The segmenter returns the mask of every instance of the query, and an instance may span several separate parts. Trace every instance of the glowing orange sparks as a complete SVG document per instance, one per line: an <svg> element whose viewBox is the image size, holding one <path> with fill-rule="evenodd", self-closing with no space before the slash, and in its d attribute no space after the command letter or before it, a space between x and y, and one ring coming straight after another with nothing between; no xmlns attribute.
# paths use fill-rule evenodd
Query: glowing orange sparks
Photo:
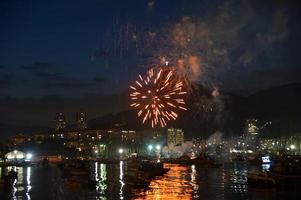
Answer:
<svg viewBox="0 0 301 200"><path fill-rule="evenodd" d="M153 127L159 126L164 127L166 126L168 121L172 120L176 120L178 117L177 110L186 110L186 104L184 98L187 93L182 82L176 79L175 70L171 68L161 68L157 67L149 70L145 78L139 74L139 81L134 81L138 87L130 86L131 91L130 95L132 102L130 106L138 110L138 114L137 112L138 117L142 119L143 124L147 122Z"/></svg>

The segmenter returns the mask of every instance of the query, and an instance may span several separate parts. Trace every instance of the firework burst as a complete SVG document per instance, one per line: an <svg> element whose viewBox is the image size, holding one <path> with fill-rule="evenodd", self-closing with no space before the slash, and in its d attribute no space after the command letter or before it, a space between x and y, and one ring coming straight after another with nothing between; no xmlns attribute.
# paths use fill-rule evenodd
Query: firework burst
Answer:
<svg viewBox="0 0 301 200"><path fill-rule="evenodd" d="M148 70L146 77L144 79L140 74L137 81L130 87L131 91L130 95L132 102L130 106L138 110L138 117L142 119L142 123L149 122L152 127L160 126L165 127L168 121L172 120L176 120L178 117L177 110L186 110L186 104L184 100L184 96L188 93L184 89L184 85L182 81L177 78L176 74L174 69L170 67L156 67Z"/></svg>

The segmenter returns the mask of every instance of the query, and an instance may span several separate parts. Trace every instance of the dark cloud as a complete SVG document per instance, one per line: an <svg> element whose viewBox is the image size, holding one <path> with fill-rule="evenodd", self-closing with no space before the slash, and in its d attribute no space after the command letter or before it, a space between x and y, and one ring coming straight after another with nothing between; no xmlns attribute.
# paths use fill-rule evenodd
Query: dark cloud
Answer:
<svg viewBox="0 0 301 200"><path fill-rule="evenodd" d="M67 88L72 89L88 87L92 85L92 83L86 81L73 78L67 77L58 77L54 79L49 79L48 82L46 82L44 86L48 89L51 88Z"/></svg>
<svg viewBox="0 0 301 200"><path fill-rule="evenodd" d="M1 70L0 73L0 88L2 88L2 89L11 87L16 80L16 77L14 73L8 72L1 73Z"/></svg>
<svg viewBox="0 0 301 200"><path fill-rule="evenodd" d="M297 82L300 82L301 67L292 67L294 66L286 67L275 67L268 69L264 66L262 67L256 67L259 69L255 71L247 70L243 73L239 71L229 71L223 74L224 77L234 77L231 79L227 78L228 80L228 85L224 85L225 88L231 91L245 95L248 95L260 90L269 88L275 86L279 86ZM248 88L248 90L245 89Z"/></svg>
<svg viewBox="0 0 301 200"><path fill-rule="evenodd" d="M20 66L21 69L26 70L32 71L33 70L39 70L53 68L53 65L49 63L45 62L36 62L31 65L26 65Z"/></svg>
<svg viewBox="0 0 301 200"><path fill-rule="evenodd" d="M101 83L105 82L105 78L101 77L96 77L95 76L94 81L98 83Z"/></svg>
<svg viewBox="0 0 301 200"><path fill-rule="evenodd" d="M53 79L54 79L60 76L60 73L52 72L46 72L40 71L36 71L34 74L38 77L42 78Z"/></svg>
<svg viewBox="0 0 301 200"><path fill-rule="evenodd" d="M23 125L45 125L50 127L54 126L53 118L56 112L62 112L66 114L67 124L75 123L75 115L80 109L88 113L88 118L92 119L108 113L115 113L124 110L128 108L128 101L129 97L127 93L117 95L96 95L96 94L78 98L72 98L64 96L53 95L42 98L19 98L3 96L0 96L1 113L2 112L7 114L0 116L0 121L4 123L11 123Z"/></svg>
<svg viewBox="0 0 301 200"><path fill-rule="evenodd" d="M2 65L0 65L0 70L4 70L8 68L7 67Z"/></svg>
<svg viewBox="0 0 301 200"><path fill-rule="evenodd" d="M36 62L31 65L28 65L20 66L20 69L27 71L31 73L36 77L42 80L43 81L42 86L46 89L60 88L65 89L65 88L72 89L81 88L91 86L92 83L72 77L69 76L59 71L59 67L56 65L44 62Z"/></svg>
<svg viewBox="0 0 301 200"><path fill-rule="evenodd" d="M33 74L37 77L44 78L49 79L47 78L52 79L57 77L61 74L57 72L57 66L54 65L49 63L43 62L36 62L31 65L26 65L20 66L20 69L27 71Z"/></svg>

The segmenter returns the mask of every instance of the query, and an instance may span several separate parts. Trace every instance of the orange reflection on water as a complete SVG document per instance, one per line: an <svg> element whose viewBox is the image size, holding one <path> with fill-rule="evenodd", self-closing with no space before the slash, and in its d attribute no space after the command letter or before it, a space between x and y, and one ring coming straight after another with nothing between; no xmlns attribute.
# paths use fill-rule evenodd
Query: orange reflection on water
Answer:
<svg viewBox="0 0 301 200"><path fill-rule="evenodd" d="M184 166L173 164L164 164L164 168L171 168L163 177L159 177L154 180L150 182L150 189L142 192L137 195L135 199L139 199L164 200L168 199L173 200L179 199L184 200L192 199L194 191L194 187L191 181L190 166Z"/></svg>

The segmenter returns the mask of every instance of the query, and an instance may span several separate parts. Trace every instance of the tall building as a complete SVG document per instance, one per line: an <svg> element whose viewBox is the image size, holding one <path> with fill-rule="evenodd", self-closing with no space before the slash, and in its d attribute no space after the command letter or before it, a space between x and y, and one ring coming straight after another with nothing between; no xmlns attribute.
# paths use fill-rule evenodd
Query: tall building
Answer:
<svg viewBox="0 0 301 200"><path fill-rule="evenodd" d="M243 145L244 143L244 148L247 150L257 151L259 147L259 140L258 136L259 132L258 124L258 120L256 119L251 118L251 119L246 120L246 123L244 133L244 140Z"/></svg>
<svg viewBox="0 0 301 200"><path fill-rule="evenodd" d="M182 129L169 128L167 131L167 142L168 146L172 145L174 146L178 146L183 144L184 142L184 133Z"/></svg>
<svg viewBox="0 0 301 200"><path fill-rule="evenodd" d="M246 122L246 126L245 131L247 134L256 135L258 134L259 130L258 126L257 125L257 120L255 119L248 119Z"/></svg>
<svg viewBox="0 0 301 200"><path fill-rule="evenodd" d="M129 130L122 130L121 133L121 141L134 142L135 142L137 138L136 133L135 131Z"/></svg>
<svg viewBox="0 0 301 200"><path fill-rule="evenodd" d="M55 118L56 119L54 119L56 123L56 127L55 127L57 131L61 131L65 129L66 125L66 119L64 114L60 112L61 113L56 113Z"/></svg>
<svg viewBox="0 0 301 200"><path fill-rule="evenodd" d="M76 115L77 127L80 131L81 130L87 129L87 114L84 112L77 112Z"/></svg>

